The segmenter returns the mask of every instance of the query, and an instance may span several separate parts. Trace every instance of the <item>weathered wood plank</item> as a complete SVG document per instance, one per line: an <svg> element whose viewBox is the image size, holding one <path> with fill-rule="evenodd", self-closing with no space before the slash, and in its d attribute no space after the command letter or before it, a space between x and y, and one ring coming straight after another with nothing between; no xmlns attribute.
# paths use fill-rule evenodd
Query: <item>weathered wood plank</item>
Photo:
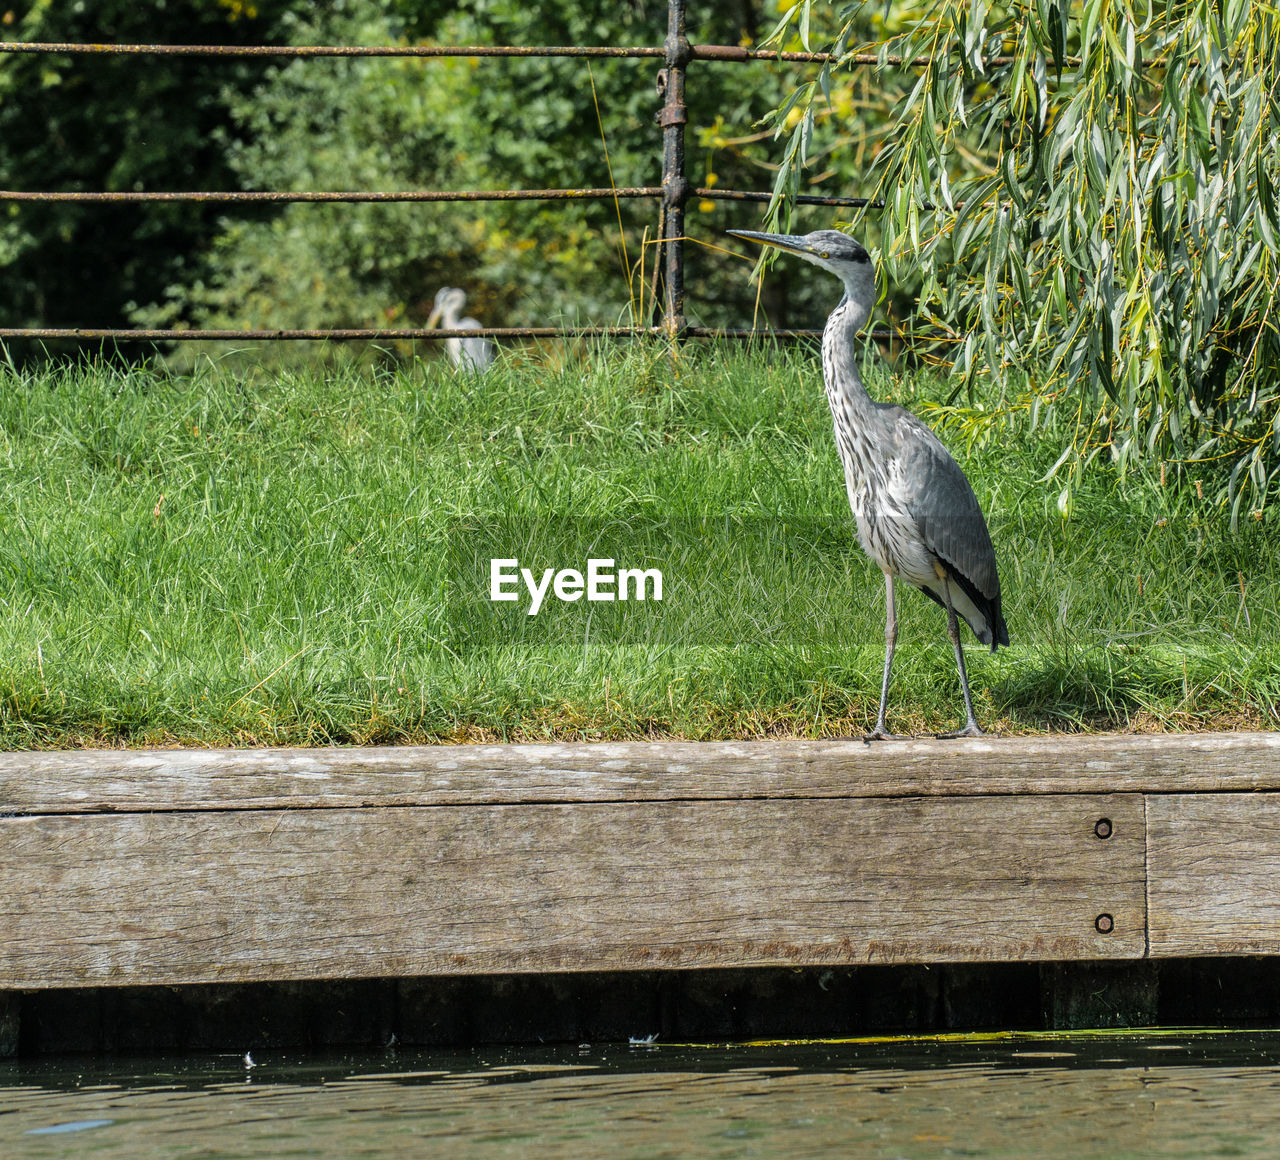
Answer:
<svg viewBox="0 0 1280 1160"><path fill-rule="evenodd" d="M931 799L627 803L10 817L0 821L0 986L33 989L66 986L751 965L1138 957L1144 950L1144 831L1139 795ZM1105 816L1114 833L1100 841L1094 827ZM1112 915L1113 931L1099 934L1096 918Z"/></svg>
<svg viewBox="0 0 1280 1160"><path fill-rule="evenodd" d="M1153 957L1280 954L1280 793L1250 794L1154 795L1147 799L1149 846L1150 953Z"/></svg>
<svg viewBox="0 0 1280 1160"><path fill-rule="evenodd" d="M1140 962L1110 961L1043 964L1040 969L1045 1025L1059 1029L1150 1027L1159 1024L1159 974L1157 964L1148 960Z"/></svg>
<svg viewBox="0 0 1280 1160"><path fill-rule="evenodd" d="M17 993L0 990L0 1059L6 1059L17 1054L21 1021L21 996Z"/></svg>
<svg viewBox="0 0 1280 1160"><path fill-rule="evenodd" d="M1033 793L1280 791L1280 735L1254 734L1057 736L863 745L861 741L664 742L327 749L34 752L0 754L0 814L192 809L406 805L706 799L938 796Z"/></svg>

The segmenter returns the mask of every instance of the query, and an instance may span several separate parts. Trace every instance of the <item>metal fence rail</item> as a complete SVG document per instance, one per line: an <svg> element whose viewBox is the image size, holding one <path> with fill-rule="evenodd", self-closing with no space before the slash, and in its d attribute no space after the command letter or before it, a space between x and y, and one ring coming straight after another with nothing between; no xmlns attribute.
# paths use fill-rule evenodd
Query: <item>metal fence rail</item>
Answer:
<svg viewBox="0 0 1280 1160"><path fill-rule="evenodd" d="M533 57L643 59L663 58L664 47L636 46L320 46L259 45L247 46L146 44L102 44L43 42L2 42L0 53L22 54L139 55L302 58L371 57L437 58L448 57ZM929 63L929 58L865 53L838 54L750 49L735 45L690 45L689 60L744 62L759 60L801 63L827 63L864 66L881 64L908 67L923 67ZM988 65L1012 64L1013 57L995 56L986 58ZM1065 63L1078 64L1078 58L1066 58Z"/></svg>
<svg viewBox="0 0 1280 1160"><path fill-rule="evenodd" d="M260 329L143 329L100 327L0 327L0 338L170 341L181 340L435 340L454 337L530 338L572 336L613 338L664 335L675 341L688 337L815 336L822 331L805 329L771 330L704 328L687 325L684 300L684 212L688 198L767 203L773 195L759 191L693 187L685 171L686 69L691 60L726 62L776 61L867 66L885 62L910 66L926 62L864 54L837 56L825 53L771 51L728 45L691 45L686 34L686 0L668 0L668 32L664 46L391 46L83 44L22 42L0 42L0 53L150 56L272 57L285 58L364 57L440 58L446 57L601 58L662 59L657 88L663 102L657 118L663 129L662 185L640 187L571 189L358 191L0 191L0 203L136 203L140 202L269 203L433 203L537 200L554 201L652 198L660 201L659 241L663 274L663 320L661 326L489 327L470 331L372 328ZM835 207L863 207L871 204L866 198L799 195L798 204ZM876 337L896 337L891 331L876 331Z"/></svg>
<svg viewBox="0 0 1280 1160"><path fill-rule="evenodd" d="M571 326L556 327L502 327L459 329L431 328L369 329L359 328L200 330L176 328L150 329L126 328L0 328L0 338L166 341L197 339L216 341L256 340L279 341L323 340L430 340L484 336L499 338L551 338L574 337L598 338L659 337L669 333L664 326L639 327ZM817 329L791 328L768 329L694 327L688 326L685 337L729 338L740 339L756 337L784 338L817 337L823 332ZM872 337L883 339L899 337L894 331L872 331Z"/></svg>
<svg viewBox="0 0 1280 1160"><path fill-rule="evenodd" d="M661 198L665 190L659 186L649 187L459 191L303 191L299 192L267 191L0 191L0 202L253 202L281 203L304 202L353 203L565 200ZM689 194L710 199L768 202L772 195L763 192L694 187ZM795 200L801 204L850 207L872 204L867 199L800 195Z"/></svg>
<svg viewBox="0 0 1280 1160"><path fill-rule="evenodd" d="M651 59L665 57L666 47L638 46L334 46L249 45L94 44L34 42L8 42L0 46L0 51L12 53L49 53L95 55L145 55L302 58L331 57L393 57L416 58L466 57L534 57ZM744 61L762 59L814 63L834 62L837 57L824 53L803 53L748 49L738 46L690 45L689 59Z"/></svg>

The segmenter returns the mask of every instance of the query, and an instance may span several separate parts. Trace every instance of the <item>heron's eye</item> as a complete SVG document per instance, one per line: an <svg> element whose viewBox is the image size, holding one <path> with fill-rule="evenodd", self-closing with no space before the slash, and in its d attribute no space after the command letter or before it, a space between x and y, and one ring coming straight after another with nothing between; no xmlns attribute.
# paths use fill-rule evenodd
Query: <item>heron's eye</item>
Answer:
<svg viewBox="0 0 1280 1160"><path fill-rule="evenodd" d="M830 255L828 251L821 251L819 254L820 257L824 259L829 259Z"/></svg>

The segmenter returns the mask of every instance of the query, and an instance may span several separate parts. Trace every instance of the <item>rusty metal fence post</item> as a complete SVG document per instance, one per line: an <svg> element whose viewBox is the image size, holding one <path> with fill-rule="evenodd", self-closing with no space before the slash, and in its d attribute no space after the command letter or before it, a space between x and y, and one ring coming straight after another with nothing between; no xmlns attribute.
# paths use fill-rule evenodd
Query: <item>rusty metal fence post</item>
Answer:
<svg viewBox="0 0 1280 1160"><path fill-rule="evenodd" d="M664 137L663 149L661 233L664 252L664 323L669 339L674 343L684 337L686 326L684 310L684 228L685 206L689 193L685 167L685 127L687 120L685 100L685 73L692 52L686 33L685 0L668 0L668 33L664 44L665 68L659 73L658 92L665 100L658 116Z"/></svg>

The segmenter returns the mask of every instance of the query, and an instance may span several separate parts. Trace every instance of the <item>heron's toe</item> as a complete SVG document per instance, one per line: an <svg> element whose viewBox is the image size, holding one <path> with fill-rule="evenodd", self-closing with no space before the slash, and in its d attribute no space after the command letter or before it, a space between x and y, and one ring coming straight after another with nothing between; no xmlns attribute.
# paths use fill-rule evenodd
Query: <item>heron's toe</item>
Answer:
<svg viewBox="0 0 1280 1160"><path fill-rule="evenodd" d="M975 722L971 722L963 729L953 732L937 734L935 739L944 740L972 737L983 737L987 736L986 732L979 727Z"/></svg>

